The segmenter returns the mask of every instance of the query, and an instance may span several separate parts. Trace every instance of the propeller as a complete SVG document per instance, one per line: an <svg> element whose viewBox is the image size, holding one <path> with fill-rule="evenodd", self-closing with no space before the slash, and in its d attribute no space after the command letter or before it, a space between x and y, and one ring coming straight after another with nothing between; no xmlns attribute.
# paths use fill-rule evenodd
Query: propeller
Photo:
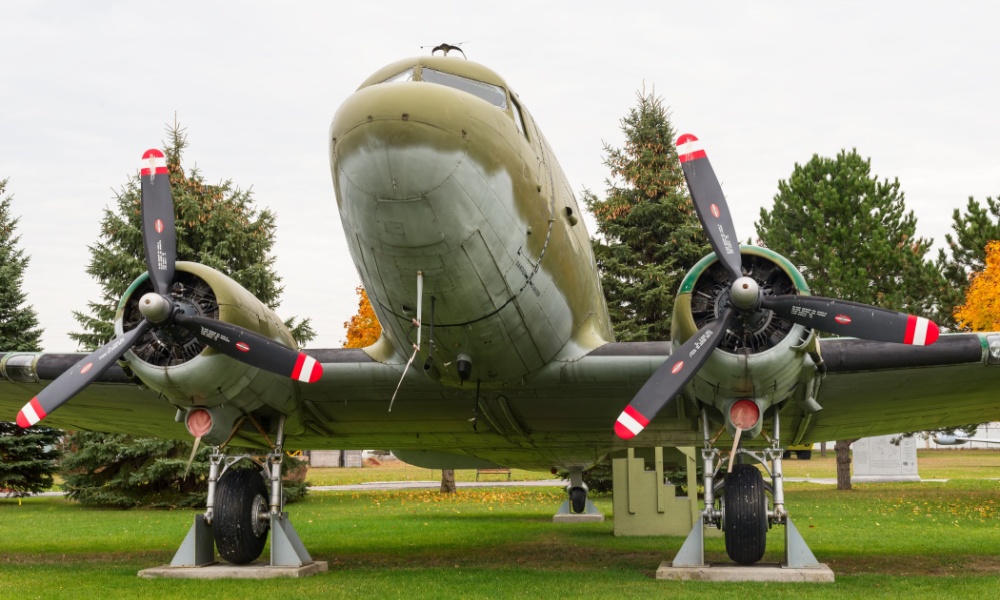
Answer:
<svg viewBox="0 0 1000 600"><path fill-rule="evenodd" d="M764 296L756 280L743 276L740 250L730 211L718 180L700 141L693 134L684 134L677 139L678 156L698 216L716 255L732 278L728 305L717 319L704 327L672 353L643 386L617 419L615 433L626 441L641 432L658 413L663 410L693 377L718 345L734 316L751 314L764 308L791 322L826 332L876 341L928 346L938 340L939 326L925 318L849 301L812 296L794 295Z"/></svg>
<svg viewBox="0 0 1000 600"><path fill-rule="evenodd" d="M20 410L16 422L24 428L34 425L65 403L96 379L118 360L151 328L168 325L175 325L185 329L207 346L248 365L307 383L318 381L322 375L322 366L315 359L247 329L217 320L185 313L184 308L175 304L171 297L176 261L176 234L169 178L165 157L159 149L150 149L143 154L141 173L142 213L142 234L146 264L155 291L146 294L139 300L139 311L144 317L137 326L88 355L48 385Z"/></svg>

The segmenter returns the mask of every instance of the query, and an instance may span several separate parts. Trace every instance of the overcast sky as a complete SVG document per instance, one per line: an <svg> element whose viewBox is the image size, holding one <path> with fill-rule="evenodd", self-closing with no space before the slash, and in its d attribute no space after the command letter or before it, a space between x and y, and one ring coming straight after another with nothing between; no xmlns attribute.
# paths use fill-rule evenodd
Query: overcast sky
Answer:
<svg viewBox="0 0 1000 600"><path fill-rule="evenodd" d="M429 53L428 45L463 42L467 57L495 69L517 91L552 145L575 190L605 190L602 143L622 144L619 121L634 103L637 89L654 89L670 108L677 131L695 133L705 144L733 209L740 240L750 238L761 207L770 208L779 181L816 152L827 157L855 146L880 178L899 178L909 207L918 216L918 234L942 243L955 208L964 207L968 197L1000 196L1000 119L997 114L1000 55L996 43L1000 4L983 2L477 2L440 0L387 2L59 2L7 0L0 11L0 179L8 178L23 248L32 258L23 285L43 324L46 351L75 351L67 332L80 330L70 313L99 298L99 288L85 271L102 215L147 148L161 145L175 112L188 133L187 166L197 165L209 182L231 179L277 215L276 258L285 288L280 314L311 317L319 335L311 347L338 347L345 338L343 324L355 311L358 276L349 258L332 191L326 146L327 128L339 104L371 73L393 60Z"/></svg>

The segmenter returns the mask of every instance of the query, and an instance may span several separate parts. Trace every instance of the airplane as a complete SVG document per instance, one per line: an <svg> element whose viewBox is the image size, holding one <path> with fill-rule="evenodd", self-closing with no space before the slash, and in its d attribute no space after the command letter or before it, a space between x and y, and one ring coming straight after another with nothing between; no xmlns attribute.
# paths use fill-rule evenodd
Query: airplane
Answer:
<svg viewBox="0 0 1000 600"><path fill-rule="evenodd" d="M986 443L1000 443L1000 439L992 438L984 438L964 436L959 436L947 434L939 434L933 437L933 441L937 444L942 445L959 445L971 442Z"/></svg>
<svg viewBox="0 0 1000 600"><path fill-rule="evenodd" d="M0 411L28 427L42 420L55 427L199 440L213 447L206 514L199 515L189 537L213 540L222 558L240 565L259 557L269 530L296 549L302 546L283 514L280 475L281 449L390 449L408 463L431 468L569 469L568 501L574 514L587 510L583 469L630 448L702 447L704 497L702 527L724 528L728 555L739 564L760 562L770 525L791 525L782 489L783 446L954 426L998 418L1000 407L993 397L1000 379L1000 333L940 333L935 323L908 314L810 295L806 280L789 260L766 248L739 244L730 212L702 141L687 133L677 140L677 150L693 202L714 251L689 270L677 293L670 341L616 343L588 233L569 183L533 116L507 82L487 67L455 55L407 58L378 69L338 108L329 129L330 172L349 251L384 333L367 349L298 349L279 317L222 272L177 258L169 180L161 152L152 149L141 158L143 243L148 272L137 278L122 298L115 319L116 338L92 354L5 353L0 360ZM246 458L257 460L263 476L250 475L230 465ZM767 485L755 463L763 464L772 481Z"/></svg>

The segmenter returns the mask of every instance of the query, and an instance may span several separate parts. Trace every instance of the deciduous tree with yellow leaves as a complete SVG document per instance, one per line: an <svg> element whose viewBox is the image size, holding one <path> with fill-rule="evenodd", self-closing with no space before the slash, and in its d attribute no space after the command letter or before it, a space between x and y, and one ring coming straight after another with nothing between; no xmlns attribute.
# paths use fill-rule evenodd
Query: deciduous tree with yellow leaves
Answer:
<svg viewBox="0 0 1000 600"><path fill-rule="evenodd" d="M347 331L347 339L344 344L344 348L360 348L368 346L376 342L380 337L382 329L374 312L364 287L359 285L355 290L359 298L357 314L344 324Z"/></svg>
<svg viewBox="0 0 1000 600"><path fill-rule="evenodd" d="M983 270L973 275L965 297L965 303L956 308L954 314L956 320L961 328L969 328L974 331L997 331L1000 327L1000 241L994 240L986 245L985 266Z"/></svg>

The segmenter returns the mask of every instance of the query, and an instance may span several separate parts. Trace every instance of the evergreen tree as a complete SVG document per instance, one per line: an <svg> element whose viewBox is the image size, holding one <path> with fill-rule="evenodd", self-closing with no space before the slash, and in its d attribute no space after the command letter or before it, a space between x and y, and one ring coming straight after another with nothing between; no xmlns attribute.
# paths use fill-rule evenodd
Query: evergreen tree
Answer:
<svg viewBox="0 0 1000 600"><path fill-rule="evenodd" d="M925 259L931 242L915 236L916 218L912 212L906 212L904 197L898 181L880 181L870 173L870 161L852 152L840 151L835 160L814 155L806 165L796 164L790 179L780 181L772 210L762 209L756 230L764 245L785 256L803 271L814 294L862 303L927 316L933 308L935 293L940 286L940 278L933 264ZM853 440L839 440L835 446L838 466L838 489L850 489L848 449Z"/></svg>
<svg viewBox="0 0 1000 600"><path fill-rule="evenodd" d="M954 313L965 300L972 275L983 271L986 266L986 247L991 241L1000 240L1000 199L987 197L985 207L970 196L964 215L956 208L952 214L954 235L946 234L945 239L949 253L939 249L937 265L944 278L945 284L941 286L937 299L938 309L935 315L935 321L940 325L955 329L960 328L954 317Z"/></svg>
<svg viewBox="0 0 1000 600"><path fill-rule="evenodd" d="M676 153L675 134L667 110L660 97L644 91L637 93L637 103L621 121L621 130L625 136L625 148L616 148L604 143L605 163L612 175L606 181L606 198L602 201L587 189L583 196L584 202L596 219L599 236L592 241L594 252L616 337L622 341L668 340L674 300L681 281L688 270L711 250L693 207Z"/></svg>
<svg viewBox="0 0 1000 600"><path fill-rule="evenodd" d="M756 229L763 244L786 257L803 271L814 294L842 299L930 317L940 280L936 267L925 258L932 241L916 237L916 219L912 211L906 212L904 195L897 180L881 181L870 173L870 161L852 152L840 151L835 160L814 155L806 165L796 164L790 179L779 183L772 210L761 209Z"/></svg>
<svg viewBox="0 0 1000 600"><path fill-rule="evenodd" d="M182 154L188 144L184 130L176 125L167 130L171 138L164 149L172 188L177 240L177 260L199 262L227 274L270 308L275 309L280 305L281 279L273 269L275 258L270 254L274 244L275 216L268 210L256 211L251 191L240 189L228 180L218 184L207 184L195 167L187 173L182 165ZM95 349L113 337L113 318L119 302L133 281L146 271L141 232L141 180L135 173L116 195L117 211L106 207L101 225L101 239L91 250L88 272L102 285L102 300L88 303L90 314L74 312L75 318L86 331L69 334L87 350ZM285 322L298 344L305 344L316 336L308 319L298 322L293 318Z"/></svg>
<svg viewBox="0 0 1000 600"><path fill-rule="evenodd" d="M0 183L0 349L7 351L22 351L29 352L40 351L40 341L42 333L33 307L26 305L26 295L22 290L23 276L30 259L17 247L20 237L15 233L19 219L11 216L12 197L5 195L8 181L4 178Z"/></svg>
<svg viewBox="0 0 1000 600"><path fill-rule="evenodd" d="M176 125L168 129L169 139L164 150L171 184L176 223L177 259L202 263L224 272L272 309L277 307L282 290L272 254L275 225L273 212L255 209L251 192L237 188L231 181L208 185L196 169L184 170L182 156L187 144L185 131ZM200 449L186 479L184 474L193 443L79 431L67 439L68 458L64 462L68 495L84 503L122 507L141 506L188 506L204 502L205 480L208 470L208 447ZM92 248L88 271L103 286L101 301L88 303L90 313L76 312L75 317L85 331L70 335L89 351L112 338L114 312L130 284L146 270L141 233L141 182L137 173L116 193L117 210L105 209L100 241ZM295 318L285 321L297 343L304 344L315 336L308 319L297 322ZM285 497L294 498L297 489L287 488Z"/></svg>
<svg viewBox="0 0 1000 600"><path fill-rule="evenodd" d="M0 181L0 347L3 351L26 352L40 352L41 331L34 308L26 304L26 294L22 291L23 275L30 259L17 247L19 240L16 230L19 219L11 215L12 197L6 195L7 179ZM26 430L13 423L0 422L0 494L23 495L42 491L52 486L59 456L57 444L63 432L45 427L35 427Z"/></svg>

